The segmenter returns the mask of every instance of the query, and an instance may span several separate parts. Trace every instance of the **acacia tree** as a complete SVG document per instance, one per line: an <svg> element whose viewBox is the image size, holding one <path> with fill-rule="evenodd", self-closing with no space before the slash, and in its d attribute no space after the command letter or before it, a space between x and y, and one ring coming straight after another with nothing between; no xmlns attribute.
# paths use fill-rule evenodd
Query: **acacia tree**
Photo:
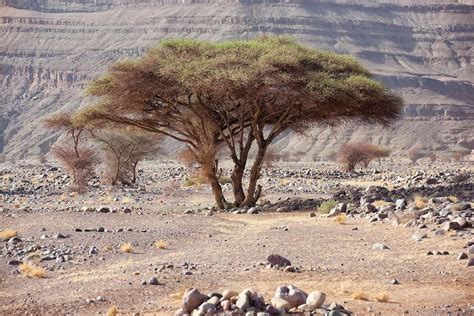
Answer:
<svg viewBox="0 0 474 316"><path fill-rule="evenodd" d="M109 129L102 129L99 131L91 130L91 135L94 140L99 143L105 156L104 162L108 179L112 185L116 185L118 182L129 185L136 182L137 176L137 166L139 162L157 152L159 138L154 137L147 135L141 130L134 130L130 128L123 128L119 130Z"/></svg>
<svg viewBox="0 0 474 316"><path fill-rule="evenodd" d="M218 207L224 207L226 203L217 178L218 170L217 147L222 144L226 146L234 165L231 177L236 205L254 205L260 196L261 188L257 183L267 150L275 138L286 130L303 133L312 126L318 124L336 124L343 121L357 119L367 123L387 124L398 116L402 103L401 99L391 93L379 83L371 79L371 74L352 58L307 48L286 37L260 37L252 40L211 43L193 40L166 40L139 59L123 61L113 65L107 73L93 82L88 90L91 95L100 97L98 103L82 111L79 116L82 121L102 120L121 125L129 125L168 136L186 144L204 170L211 184ZM243 188L243 175L248 163L250 149L256 145L256 155L250 168L250 176L247 188Z"/></svg>
<svg viewBox="0 0 474 316"><path fill-rule="evenodd" d="M66 138L59 144L55 144L52 148L52 152L69 172L73 181L73 189L80 192L86 189L88 180L92 177L94 165L98 162L96 152L91 148L84 145L86 129L84 125L77 124L74 120L72 113L66 112L53 115L44 119L43 123L48 128L62 131L66 134Z"/></svg>

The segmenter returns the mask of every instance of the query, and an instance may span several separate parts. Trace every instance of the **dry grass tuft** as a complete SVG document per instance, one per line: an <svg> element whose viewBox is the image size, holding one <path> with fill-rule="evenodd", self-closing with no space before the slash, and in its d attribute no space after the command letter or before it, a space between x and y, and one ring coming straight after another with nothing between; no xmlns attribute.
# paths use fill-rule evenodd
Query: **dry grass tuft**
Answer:
<svg viewBox="0 0 474 316"><path fill-rule="evenodd" d="M4 240L8 240L9 239L17 236L18 234L18 232L14 230L8 229L6 229L0 232L0 239Z"/></svg>
<svg viewBox="0 0 474 316"><path fill-rule="evenodd" d="M113 250L113 249L112 245L106 245L102 248L106 251L109 252Z"/></svg>
<svg viewBox="0 0 474 316"><path fill-rule="evenodd" d="M120 250L125 253L131 253L133 249L132 244L130 243L125 243L120 246Z"/></svg>
<svg viewBox="0 0 474 316"><path fill-rule="evenodd" d="M382 200L377 200L372 203L376 208L380 209L380 208L389 206L393 204L393 203Z"/></svg>
<svg viewBox="0 0 474 316"><path fill-rule="evenodd" d="M162 240L160 240L155 242L155 247L158 249L167 249L168 245L166 241Z"/></svg>
<svg viewBox="0 0 474 316"><path fill-rule="evenodd" d="M118 310L117 307L113 305L112 307L111 305L107 311L107 314L105 315L110 316L116 316L118 314Z"/></svg>
<svg viewBox="0 0 474 316"><path fill-rule="evenodd" d="M364 292L360 290L356 290L358 291L354 291L351 295L351 298L355 300L362 300L367 301L369 299L368 295Z"/></svg>
<svg viewBox="0 0 474 316"><path fill-rule="evenodd" d="M384 303L388 302L390 297L388 293L382 292L384 293L381 293L377 294L375 298L377 302L381 302Z"/></svg>
<svg viewBox="0 0 474 316"><path fill-rule="evenodd" d="M426 207L429 199L425 197L419 196L415 196L414 199L414 204L417 209L422 209Z"/></svg>
<svg viewBox="0 0 474 316"><path fill-rule="evenodd" d="M456 196L452 195L448 197L449 200L454 203L458 202L459 200Z"/></svg>
<svg viewBox="0 0 474 316"><path fill-rule="evenodd" d="M31 265L27 263L22 263L19 267L20 272L25 276L31 278L42 278L46 277L46 270L40 267L38 267Z"/></svg>
<svg viewBox="0 0 474 316"><path fill-rule="evenodd" d="M346 214L342 213L340 214L339 214L335 217L334 222L338 223L339 224L345 224L347 220L347 218Z"/></svg>

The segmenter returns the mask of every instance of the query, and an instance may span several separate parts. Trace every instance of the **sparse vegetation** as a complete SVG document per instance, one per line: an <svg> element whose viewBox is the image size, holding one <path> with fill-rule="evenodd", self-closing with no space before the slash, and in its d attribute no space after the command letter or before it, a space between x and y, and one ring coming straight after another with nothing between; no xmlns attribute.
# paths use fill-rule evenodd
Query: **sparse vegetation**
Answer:
<svg viewBox="0 0 474 316"><path fill-rule="evenodd" d="M426 197L420 196L418 195L414 197L414 206L418 209L422 209L426 207L428 203L429 199Z"/></svg>
<svg viewBox="0 0 474 316"><path fill-rule="evenodd" d="M458 148L454 150L453 150L451 154L452 159L455 161L461 161L472 152L470 150L466 148Z"/></svg>
<svg viewBox="0 0 474 316"><path fill-rule="evenodd" d="M109 316L116 316L118 313L118 309L117 307L113 305L112 307L111 305L107 311L106 315Z"/></svg>
<svg viewBox="0 0 474 316"><path fill-rule="evenodd" d="M390 297L388 293L384 292L382 293L378 293L375 297L376 301L379 302L384 303L389 302Z"/></svg>
<svg viewBox="0 0 474 316"><path fill-rule="evenodd" d="M355 290L351 295L351 298L355 300L361 300L365 301L369 300L369 296L363 291L359 290Z"/></svg>
<svg viewBox="0 0 474 316"><path fill-rule="evenodd" d="M167 249L168 245L166 241L162 240L160 240L155 242L155 247L158 249Z"/></svg>
<svg viewBox="0 0 474 316"><path fill-rule="evenodd" d="M40 267L35 266L25 262L19 266L19 271L25 276L31 278L45 278L46 276L46 270Z"/></svg>
<svg viewBox="0 0 474 316"><path fill-rule="evenodd" d="M335 217L334 222L335 222L339 224L345 224L347 220L347 216L343 213L339 214Z"/></svg>
<svg viewBox="0 0 474 316"><path fill-rule="evenodd" d="M0 239L4 240L8 240L9 239L17 236L18 234L18 232L14 230L10 229L6 229L0 232Z"/></svg>
<svg viewBox="0 0 474 316"><path fill-rule="evenodd" d="M334 200L330 199L332 200L327 200L320 205L317 210L317 212L323 214L327 214L336 206L338 202Z"/></svg>
<svg viewBox="0 0 474 316"><path fill-rule="evenodd" d="M133 251L133 247L131 243L125 243L120 246L120 250L125 253L131 253Z"/></svg>
<svg viewBox="0 0 474 316"><path fill-rule="evenodd" d="M337 161L342 164L346 171L352 171L358 166L368 167L368 166L373 159L378 159L380 164L380 158L387 157L390 155L391 150L383 147L371 144L363 143L347 143L342 145L337 155Z"/></svg>

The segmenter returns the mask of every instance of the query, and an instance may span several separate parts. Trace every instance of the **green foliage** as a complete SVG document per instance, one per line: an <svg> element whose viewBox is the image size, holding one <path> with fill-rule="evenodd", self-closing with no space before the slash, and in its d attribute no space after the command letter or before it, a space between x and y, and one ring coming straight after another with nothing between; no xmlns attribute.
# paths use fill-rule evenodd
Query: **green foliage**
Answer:
<svg viewBox="0 0 474 316"><path fill-rule="evenodd" d="M317 212L323 214L327 214L336 206L338 202L332 199L328 200L327 200L321 204L317 210Z"/></svg>

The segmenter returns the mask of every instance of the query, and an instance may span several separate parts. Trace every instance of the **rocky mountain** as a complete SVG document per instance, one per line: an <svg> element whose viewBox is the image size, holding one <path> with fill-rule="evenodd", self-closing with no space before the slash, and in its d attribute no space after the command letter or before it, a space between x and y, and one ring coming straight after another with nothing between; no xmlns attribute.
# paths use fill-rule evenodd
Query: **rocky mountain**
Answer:
<svg viewBox="0 0 474 316"><path fill-rule="evenodd" d="M474 114L474 0L281 0L43 0L0 0L0 151L11 157L21 157L47 151L58 136L41 127L41 118L57 110L74 109L91 102L81 93L87 82L120 58L138 56L165 37L190 37L216 41L237 38L248 38L260 34L289 34L308 45L337 52L350 54L360 59L379 79L403 96L406 102L403 119L388 129L348 125L336 129L316 128L305 137L286 135L278 140L278 146L293 155L300 154L308 158L323 154L339 143L350 140L364 140L386 145L400 152L418 144L436 150L448 150L457 146L473 148Z"/></svg>

